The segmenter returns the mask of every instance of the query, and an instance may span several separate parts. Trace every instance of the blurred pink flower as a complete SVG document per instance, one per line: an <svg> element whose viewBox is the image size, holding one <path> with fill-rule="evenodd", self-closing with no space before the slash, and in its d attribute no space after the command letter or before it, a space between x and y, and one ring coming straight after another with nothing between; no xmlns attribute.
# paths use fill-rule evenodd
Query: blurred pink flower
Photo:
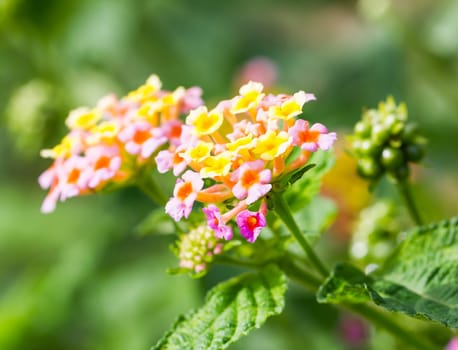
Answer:
<svg viewBox="0 0 458 350"><path fill-rule="evenodd" d="M453 337L446 346L444 350L458 350L458 337Z"/></svg>
<svg viewBox="0 0 458 350"><path fill-rule="evenodd" d="M270 59L266 57L254 57L244 64L239 73L237 79L239 83L243 83L249 81L256 81L261 83L267 88L271 88L276 83L277 77L277 68L274 62Z"/></svg>
<svg viewBox="0 0 458 350"><path fill-rule="evenodd" d="M127 125L118 135L119 140L125 144L125 148L127 152L133 155L139 154L142 158L148 158L152 154L162 145L167 142L167 139L160 128L155 128L148 122L141 121Z"/></svg>
<svg viewBox="0 0 458 350"><path fill-rule="evenodd" d="M93 171L87 185L91 188L95 188L104 182L115 177L116 173L120 168L122 160L120 156L118 146L109 146L99 145L97 146L91 147L86 150L86 157L90 166L92 167Z"/></svg>

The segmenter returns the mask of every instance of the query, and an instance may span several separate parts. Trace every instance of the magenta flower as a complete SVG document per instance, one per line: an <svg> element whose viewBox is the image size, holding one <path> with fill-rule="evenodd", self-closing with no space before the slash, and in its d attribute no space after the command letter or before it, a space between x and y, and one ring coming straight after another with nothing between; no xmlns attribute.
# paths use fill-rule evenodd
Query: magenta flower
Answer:
<svg viewBox="0 0 458 350"><path fill-rule="evenodd" d="M226 240L232 239L233 235L232 228L225 224L221 216L220 210L214 205L210 205L206 208L202 209L206 216L208 225L214 232L217 238L223 238Z"/></svg>
<svg viewBox="0 0 458 350"><path fill-rule="evenodd" d="M261 232L262 228L266 227L266 219L264 214L260 212L254 212L247 210L240 212L236 217L236 222L240 229L241 234L249 243L254 243L257 238Z"/></svg>
<svg viewBox="0 0 458 350"><path fill-rule="evenodd" d="M289 129L289 133L293 140L293 144L300 147L304 150L313 152L319 149L326 150L330 149L337 138L336 132L329 133L327 129L323 124L317 123L313 124L309 129L309 123L306 121L301 119L297 119L293 127Z"/></svg>
<svg viewBox="0 0 458 350"><path fill-rule="evenodd" d="M232 191L235 197L241 200L246 198L246 203L249 204L253 203L270 191L272 187L270 183L272 176L271 170L264 168L265 164L263 160L258 160L250 162L242 164L232 175L230 179L236 183L232 189Z"/></svg>
<svg viewBox="0 0 458 350"><path fill-rule="evenodd" d="M188 169L181 178L177 180L174 190L174 195L167 203L165 209L166 213L170 215L177 222L183 217L187 218L190 214L198 193L203 187L204 183L199 174Z"/></svg>

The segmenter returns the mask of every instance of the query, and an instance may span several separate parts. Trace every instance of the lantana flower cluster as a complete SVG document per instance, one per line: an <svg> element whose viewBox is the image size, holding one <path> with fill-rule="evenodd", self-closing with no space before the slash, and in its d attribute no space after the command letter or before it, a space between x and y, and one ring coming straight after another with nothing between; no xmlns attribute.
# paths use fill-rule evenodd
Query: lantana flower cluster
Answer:
<svg viewBox="0 0 458 350"><path fill-rule="evenodd" d="M161 80L154 74L142 86L119 99L112 95L101 98L94 108L81 107L71 111L65 122L70 131L54 148L41 151L41 156L54 159L53 164L38 178L41 188L50 190L42 205L42 212L48 213L54 210L57 201L101 190L111 185L120 185L132 180L146 167L154 165L154 156L160 148L173 149L181 144L182 123L181 116L201 105L201 89L197 87L187 89L180 87L172 91L162 90Z"/></svg>
<svg viewBox="0 0 458 350"><path fill-rule="evenodd" d="M217 238L228 240L233 239L233 227L237 227L244 238L251 243L255 241L266 224L267 205L266 197L272 190L275 182L305 166L312 152L330 149L336 139L336 133L328 131L322 123L311 124L307 121L295 118L302 114L302 109L304 104L315 99L314 95L300 91L292 95L280 94L276 95L264 93L262 84L251 81L241 87L238 95L231 99L222 101L211 110L206 106L200 106L192 110L186 118L178 146L160 151L156 157L156 162L159 172L173 171L174 176L179 176L174 189L173 196L166 204L166 211L176 222L189 216L196 201L202 203L208 226L213 230Z"/></svg>

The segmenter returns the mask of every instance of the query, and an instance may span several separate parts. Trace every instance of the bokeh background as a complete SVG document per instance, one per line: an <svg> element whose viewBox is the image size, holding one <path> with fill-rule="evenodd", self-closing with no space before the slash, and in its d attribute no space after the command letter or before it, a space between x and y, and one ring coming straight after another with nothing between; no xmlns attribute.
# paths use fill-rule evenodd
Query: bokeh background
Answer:
<svg viewBox="0 0 458 350"><path fill-rule="evenodd" d="M241 82L248 79L264 79L272 90L291 92L302 89L316 94L318 101L306 105L306 119L325 123L340 134L337 165L325 181L325 193L335 199L340 213L337 223L325 235L320 247L338 259L345 257L359 211L373 200L365 185L354 177L354 163L345 156L345 136L359 118L364 107L372 108L389 95L407 102L410 118L418 122L429 140L428 154L422 166L414 169L414 194L421 202L420 209L427 222L458 214L458 2L454 0L361 0L357 1L241 0L224 1L116 0L1 0L0 8L0 349L83 349L139 350L151 347L179 314L199 305L207 289L235 271L218 267L202 280L166 275L165 270L178 264L167 247L173 242L170 236L139 234L138 226L153 207L146 197L134 189L70 200L60 205L54 214L42 215L38 210L45 193L39 189L36 178L50 163L39 158L39 149L54 145L65 132L63 123L70 109L83 105L89 106L111 91L121 96L143 83L151 73L159 74L166 88L197 85L202 87L208 104L234 95ZM300 349L307 345L307 349L395 349L394 339L382 332L369 337L370 329L352 316L331 308L316 305L313 296L293 285L290 289L285 314L268 321L265 327L243 339L234 349ZM389 185L382 184L376 194L395 202L400 200Z"/></svg>

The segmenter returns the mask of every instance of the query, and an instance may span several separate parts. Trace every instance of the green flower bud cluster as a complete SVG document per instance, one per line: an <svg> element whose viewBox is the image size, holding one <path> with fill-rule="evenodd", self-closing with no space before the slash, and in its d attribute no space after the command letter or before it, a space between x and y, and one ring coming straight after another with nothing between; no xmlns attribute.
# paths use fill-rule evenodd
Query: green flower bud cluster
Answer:
<svg viewBox="0 0 458 350"><path fill-rule="evenodd" d="M215 237L214 232L206 225L202 225L190 231L189 233L181 235L177 244L177 249L175 251L180 260L180 266L181 270L194 274L201 275L205 274L209 264L213 262L214 256L220 254L223 250L223 243Z"/></svg>
<svg viewBox="0 0 458 350"><path fill-rule="evenodd" d="M379 104L378 109L372 109L365 111L360 121L355 124L354 133L351 137L354 153L358 160L358 172L362 177L373 180L380 178L384 173L388 173L394 180L402 180L408 177L409 173L408 162L419 162L424 156L425 139L420 133L417 124L407 121L407 109L404 103L397 105L395 101L392 97L388 97L386 101Z"/></svg>

